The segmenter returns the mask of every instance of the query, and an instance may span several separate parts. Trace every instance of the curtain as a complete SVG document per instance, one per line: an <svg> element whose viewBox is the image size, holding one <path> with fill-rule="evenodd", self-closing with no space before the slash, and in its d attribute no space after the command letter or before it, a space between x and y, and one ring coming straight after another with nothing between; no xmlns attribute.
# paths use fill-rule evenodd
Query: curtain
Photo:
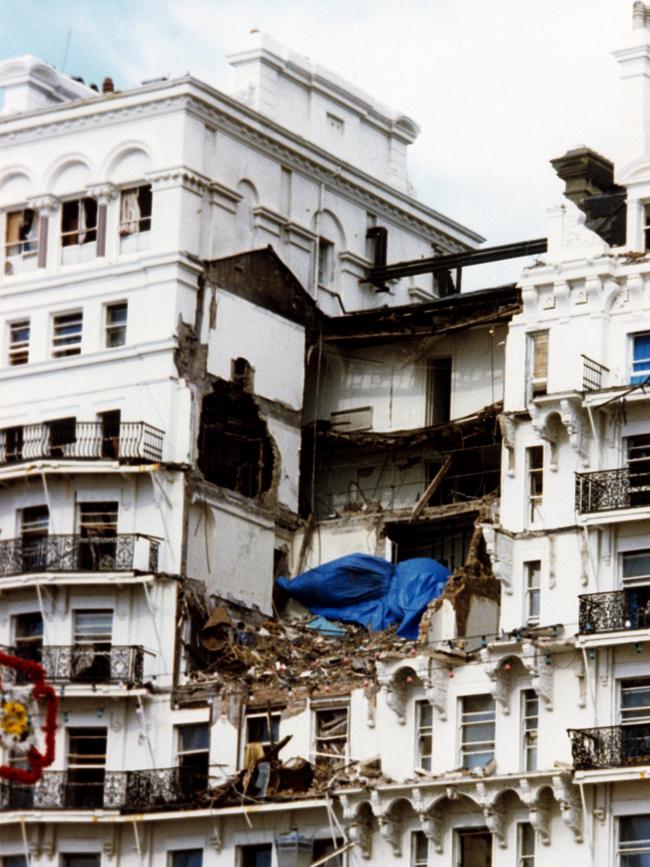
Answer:
<svg viewBox="0 0 650 867"><path fill-rule="evenodd" d="M121 202L120 231L120 235L128 235L138 233L139 229L141 214L138 198L138 189L126 190L122 192Z"/></svg>

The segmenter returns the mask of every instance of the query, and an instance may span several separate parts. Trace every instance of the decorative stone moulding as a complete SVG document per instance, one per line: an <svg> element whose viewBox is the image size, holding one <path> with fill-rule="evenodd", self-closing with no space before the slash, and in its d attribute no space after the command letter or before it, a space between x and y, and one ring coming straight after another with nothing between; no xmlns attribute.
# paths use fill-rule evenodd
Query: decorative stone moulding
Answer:
<svg viewBox="0 0 650 867"><path fill-rule="evenodd" d="M423 686L425 697L442 721L446 718L446 710L449 674L449 661L442 662L434 657L421 655L409 660L401 660L393 665L385 662L379 664L379 684L385 691L387 705L396 715L400 724L404 725L406 721L406 713L411 689Z"/></svg>
<svg viewBox="0 0 650 867"><path fill-rule="evenodd" d="M501 848L507 848L508 843L506 830L513 817L507 807L507 798L515 794L527 812L529 821L545 847L551 843L552 808L554 800L558 803L562 820L571 830L577 843L583 842L583 819L580 797L577 787L571 783L571 771L531 773L473 780L467 777L458 781L441 780L424 780L417 785L385 788L377 787L368 794L367 790L343 791L338 792L343 810L343 821L349 829L351 839L358 845L364 858L371 857L373 828L378 827L380 836L389 843L395 857L399 857L403 847L405 809L417 816L420 828L432 843L437 854L444 850L445 816L445 801L470 800ZM467 813L472 811L466 804Z"/></svg>
<svg viewBox="0 0 650 867"><path fill-rule="evenodd" d="M512 595L512 574L513 542L512 538L500 532L498 527L492 524L480 524L486 547L487 552L491 562L493 575L500 583L508 595Z"/></svg>
<svg viewBox="0 0 650 867"><path fill-rule="evenodd" d="M512 686L512 663L520 664L531 679L531 687L547 709L552 711L553 664L546 661L546 655L530 641L523 641L520 648L509 647L502 652L490 647L482 649L480 655L484 665L484 669L491 682L490 692L504 714L510 714Z"/></svg>
<svg viewBox="0 0 650 867"><path fill-rule="evenodd" d="M591 437L587 418L581 408L581 399L579 395L562 397L559 401L551 404L544 402L543 408L532 401L528 407L531 417L532 428L540 438L549 443L551 453L550 467L553 471L557 470L557 448L559 433L559 424L563 425L566 430L570 446L580 459L583 467L589 467L589 449Z"/></svg>

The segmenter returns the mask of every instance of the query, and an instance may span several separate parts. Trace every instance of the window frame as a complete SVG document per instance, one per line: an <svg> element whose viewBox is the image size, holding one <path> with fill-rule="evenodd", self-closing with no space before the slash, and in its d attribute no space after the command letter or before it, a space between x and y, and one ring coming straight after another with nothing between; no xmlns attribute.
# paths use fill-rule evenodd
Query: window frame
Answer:
<svg viewBox="0 0 650 867"><path fill-rule="evenodd" d="M29 355L31 335L31 319L27 318L8 322L8 349L7 360L8 366L21 366L29 363ZM27 333L26 340L16 339L15 335L22 331Z"/></svg>
<svg viewBox="0 0 650 867"><path fill-rule="evenodd" d="M5 218L4 243L4 251L5 261L8 262L17 258L23 259L32 256L37 256L38 254L40 235L40 215L38 209L27 205L20 207L15 207L11 210L7 209L4 214ZM24 239L19 237L17 241L10 242L7 238L10 222L10 218L15 215L22 215L22 224L19 230L20 235L25 219L25 215L28 211L32 213L32 219L28 231L34 233L31 239L28 234ZM14 252L8 252L15 247L21 248Z"/></svg>
<svg viewBox="0 0 650 867"><path fill-rule="evenodd" d="M423 831L419 830L412 830L410 837L410 867L428 867L430 852L430 843L429 839ZM423 844L426 852L425 858L418 855L418 843Z"/></svg>
<svg viewBox="0 0 650 867"><path fill-rule="evenodd" d="M549 351L550 345L550 329L542 329L527 333L527 355L528 361L526 367L528 377L527 388L528 400L547 394L549 361L550 357ZM545 350L546 352L546 361L543 375L535 376L539 352L538 339L544 337L546 342Z"/></svg>
<svg viewBox="0 0 650 867"><path fill-rule="evenodd" d="M118 234L121 239L137 236L150 232L152 227L153 209L153 191L152 184L144 182L133 186L125 186L120 189L119 204ZM124 196L137 192L137 203L139 216L132 219L124 219ZM148 215L142 216L142 205L140 191L148 188L149 194L149 202L150 206ZM129 230L131 226L137 222L137 227L133 230Z"/></svg>
<svg viewBox="0 0 650 867"><path fill-rule="evenodd" d="M537 840L535 830L530 822L517 822L517 867L535 867L536 849ZM532 844L532 852L523 852L524 849L526 828L530 829Z"/></svg>
<svg viewBox="0 0 650 867"><path fill-rule="evenodd" d="M621 846L621 824L626 820L634 818L646 818L650 821L650 813L641 813L637 814L621 815L616 817L616 855L618 867L626 867L622 857L629 855L650 854L650 838L647 840L630 841L630 842L643 843L647 844L640 848L637 847L623 850Z"/></svg>
<svg viewBox="0 0 650 867"><path fill-rule="evenodd" d="M467 772L478 767L484 767L495 758L496 736L496 703L491 693L471 693L459 697L458 715L459 731L459 764ZM468 717L489 713L491 711L465 711L465 700L479 698L490 699L492 719L474 721ZM468 726L493 725L492 740L482 741L465 740L465 731ZM466 764L466 756L477 755L487 755L491 756L480 765ZM470 753L465 751L465 745L492 745L490 749L474 750Z"/></svg>
<svg viewBox="0 0 650 867"><path fill-rule="evenodd" d="M78 247L97 242L99 221L98 217L99 205L95 197L83 194L64 199L61 203L59 243L62 250ZM64 230L64 221L66 213L66 207L74 203L77 205L76 228ZM94 206L94 225L86 225L87 209L85 202L92 202ZM66 241L65 239L72 239L76 237L75 240ZM80 218L83 213L83 219Z"/></svg>
<svg viewBox="0 0 650 867"><path fill-rule="evenodd" d="M350 732L350 708L349 701L340 701L342 702L313 703L311 707L312 727L312 758L315 765L320 763L328 767L343 767L349 760ZM319 750L319 742L344 740L341 735L318 735L319 715L326 712L345 711L346 717L345 740L344 748L342 754L329 754ZM339 761L330 761L330 758Z"/></svg>
<svg viewBox="0 0 650 867"><path fill-rule="evenodd" d="M104 310L104 348L109 349L115 349L126 345L127 339L128 317L128 300L112 302L106 304ZM124 309L124 320L116 322L111 321L111 314L119 309ZM112 335L121 331L122 338L120 342L112 343L111 340Z"/></svg>
<svg viewBox="0 0 650 867"><path fill-rule="evenodd" d="M415 766L431 773L433 766L433 736L434 724L433 709L430 702L426 699L420 699L415 702L415 755L416 761ZM423 725L422 720L422 712L425 707L430 715L430 723ZM422 741L428 737L430 740L430 751L428 754L423 751L422 746ZM426 763L428 760L428 768Z"/></svg>
<svg viewBox="0 0 650 867"><path fill-rule="evenodd" d="M204 849L199 847L191 847L193 848L168 850L167 855L167 863L168 867L176 867L176 856L181 855L191 855L200 854L200 867L203 867L203 861Z"/></svg>
<svg viewBox="0 0 650 867"><path fill-rule="evenodd" d="M525 450L526 464L526 513L529 524L535 524L542 521L542 517L541 508L543 504L544 492L544 477L545 461L544 446L538 444L527 446ZM540 466L533 466L533 452L541 456L541 462ZM539 487L539 492L534 488L533 481L538 478L540 480Z"/></svg>
<svg viewBox="0 0 650 867"><path fill-rule="evenodd" d="M83 308L67 311L61 311L51 314L51 332L50 355L52 359L59 359L73 357L81 354L83 337L83 319L84 321ZM71 335L62 334L57 336L58 320L71 319L77 316L79 325L78 331ZM78 340L74 342L69 342L74 336L78 336ZM58 345L56 341L61 341Z"/></svg>
<svg viewBox="0 0 650 867"><path fill-rule="evenodd" d="M635 359L636 349L636 342L638 338L646 337L650 342L650 331L644 330L637 332L631 332L628 334L629 342L629 383L633 385L643 383L650 375L650 355L646 358ZM635 372L635 365L642 365L641 370L646 372Z"/></svg>
<svg viewBox="0 0 650 867"><path fill-rule="evenodd" d="M331 288L334 282L335 262L335 243L326 238L319 235L316 241L317 269L317 283L319 287Z"/></svg>
<svg viewBox="0 0 650 867"><path fill-rule="evenodd" d="M540 715L539 697L532 688L521 689L521 734L522 756L522 767L525 772L538 770L539 721ZM536 706L536 713L529 713L529 702L534 702ZM528 743L529 736L534 734L534 741L532 745ZM530 763L530 755L534 754L534 761ZM537 722L535 726L528 724L533 720Z"/></svg>
<svg viewBox="0 0 650 867"><path fill-rule="evenodd" d="M523 566L525 577L525 621L528 626L538 625L540 621L541 605L541 560L528 560L523 562ZM531 583L534 579L536 575L537 583ZM538 610L535 614L535 606Z"/></svg>

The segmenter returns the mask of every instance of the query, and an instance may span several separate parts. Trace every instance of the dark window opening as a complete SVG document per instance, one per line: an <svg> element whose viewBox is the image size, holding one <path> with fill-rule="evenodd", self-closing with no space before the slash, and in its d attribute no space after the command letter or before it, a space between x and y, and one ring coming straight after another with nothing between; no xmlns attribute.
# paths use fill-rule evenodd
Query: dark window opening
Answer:
<svg viewBox="0 0 650 867"><path fill-rule="evenodd" d="M71 451L70 447L76 443L76 418L70 417L66 418L53 420L47 423L49 431L49 453L50 457L55 458L65 457L69 451Z"/></svg>
<svg viewBox="0 0 650 867"><path fill-rule="evenodd" d="M325 238L319 237L317 245L318 265L318 284L322 286L329 287L333 281L334 275L334 244Z"/></svg>
<svg viewBox="0 0 650 867"><path fill-rule="evenodd" d="M451 463L440 483L429 499L428 507L465 502L498 492L500 484L500 445L484 445L455 452ZM427 482L431 482L441 468L443 460L433 461L428 464Z"/></svg>
<svg viewBox="0 0 650 867"><path fill-rule="evenodd" d="M312 862L317 862L328 856L330 856L322 867L343 867L344 860L344 855L341 853L332 857L332 853L336 852L344 846L343 838L336 838L335 840L329 839L316 839L313 841L312 858Z"/></svg>
<svg viewBox="0 0 650 867"><path fill-rule="evenodd" d="M271 867L272 861L272 844L263 844L259 845L242 846L239 850L239 862L238 867Z"/></svg>
<svg viewBox="0 0 650 867"><path fill-rule="evenodd" d="M43 630L43 619L40 612L31 612L18 615L14 618L14 643L13 651L18 658L38 663L42 662ZM21 672L16 672L15 679L16 683L29 683L29 678Z"/></svg>
<svg viewBox="0 0 650 867"><path fill-rule="evenodd" d="M258 409L252 396L233 384L221 380L214 384L212 394L206 396L203 401L200 425L198 466L208 480L216 484L238 492L247 497L254 497L271 489L273 474L273 451L266 424L260 417Z"/></svg>
<svg viewBox="0 0 650 867"><path fill-rule="evenodd" d="M80 199L64 202L62 207L61 242L63 247L86 244L97 240L97 201L89 196Z"/></svg>
<svg viewBox="0 0 650 867"><path fill-rule="evenodd" d="M7 213L6 220L5 248L7 257L18 256L29 253L36 253L38 249L39 229L39 216L37 212L29 207L21 210Z"/></svg>
<svg viewBox="0 0 650 867"><path fill-rule="evenodd" d="M79 569L87 571L110 571L115 568L118 506L118 502L100 501L96 502L83 503L79 505Z"/></svg>
<svg viewBox="0 0 650 867"><path fill-rule="evenodd" d="M428 419L427 423L431 425L446 424L450 419L452 361L450 357L432 359L428 366L427 409Z"/></svg>
<svg viewBox="0 0 650 867"><path fill-rule="evenodd" d="M101 457L116 459L119 455L120 428L121 420L121 414L120 410L109 410L98 414L101 426Z"/></svg>
<svg viewBox="0 0 650 867"><path fill-rule="evenodd" d="M23 457L24 431L22 426L6 429L4 432L4 440L5 454L4 459L6 463L20 462Z"/></svg>
<svg viewBox="0 0 650 867"><path fill-rule="evenodd" d="M462 830L458 832L459 844L459 867L491 867L492 863L492 836L487 830Z"/></svg>
<svg viewBox="0 0 650 867"><path fill-rule="evenodd" d="M249 362L244 358L240 357L232 360L231 365L231 382L246 391L253 391L253 376L254 372L252 367Z"/></svg>
<svg viewBox="0 0 650 867"><path fill-rule="evenodd" d="M72 682L102 683L110 680L111 672L111 658L113 610L79 610L74 612L74 644L71 665L71 678Z"/></svg>
<svg viewBox="0 0 650 867"><path fill-rule="evenodd" d="M650 434L643 434L627 438L627 455L630 507L646 506L650 503Z"/></svg>
<svg viewBox="0 0 650 867"><path fill-rule="evenodd" d="M103 789L104 785L107 743L107 729L103 727L68 728L68 765L66 787L66 807L71 808L95 809L103 806Z"/></svg>
<svg viewBox="0 0 650 867"><path fill-rule="evenodd" d="M207 723L198 723L178 726L177 731L178 735L177 762L179 770L179 785L182 793L187 795L188 800L196 794L207 788L209 775L209 765L210 731Z"/></svg>

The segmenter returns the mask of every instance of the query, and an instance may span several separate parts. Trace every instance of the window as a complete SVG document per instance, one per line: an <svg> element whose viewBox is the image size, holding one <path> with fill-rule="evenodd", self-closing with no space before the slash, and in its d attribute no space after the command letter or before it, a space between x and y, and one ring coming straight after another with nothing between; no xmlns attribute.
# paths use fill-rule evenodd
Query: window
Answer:
<svg viewBox="0 0 650 867"><path fill-rule="evenodd" d="M202 867L203 861L203 849L189 849L187 850L179 850L170 852L169 867Z"/></svg>
<svg viewBox="0 0 650 867"><path fill-rule="evenodd" d="M626 552L622 555L622 569L623 585L626 587L645 584L650 582L650 549L643 549L641 550Z"/></svg>
<svg viewBox="0 0 650 867"><path fill-rule="evenodd" d="M49 520L49 511L47 506L36 506L23 509L21 517L21 537L22 571L27 572L45 571L48 562L47 551Z"/></svg>
<svg viewBox="0 0 650 867"><path fill-rule="evenodd" d="M49 446L48 452L50 457L55 458L69 457L74 455L76 439L76 417L67 417L46 422Z"/></svg>
<svg viewBox="0 0 650 867"><path fill-rule="evenodd" d="M264 844L260 845L254 845L238 847L238 863L237 867L271 867L272 859L272 844Z"/></svg>
<svg viewBox="0 0 650 867"><path fill-rule="evenodd" d="M529 689L522 691L522 716L524 763L524 770L529 771L537 770L537 751L539 716L539 700L534 690Z"/></svg>
<svg viewBox="0 0 650 867"><path fill-rule="evenodd" d="M432 771L433 733L433 714L431 704L425 700L416 702L417 734L417 751L416 766L427 771Z"/></svg>
<svg viewBox="0 0 650 867"><path fill-rule="evenodd" d="M100 808L103 804L103 790L105 775L107 740L107 729L103 727L68 728L68 752L66 790L66 807L71 808Z"/></svg>
<svg viewBox="0 0 650 867"><path fill-rule="evenodd" d="M543 497L543 459L544 453L543 446L534 446L526 448L527 460L528 486L528 511L529 521L533 522L541 520L541 509Z"/></svg>
<svg viewBox="0 0 650 867"><path fill-rule="evenodd" d="M2 859L2 867L28 867L27 859L25 855L20 854L16 855L4 856Z"/></svg>
<svg viewBox="0 0 650 867"><path fill-rule="evenodd" d="M14 616L14 652L19 658L41 663L42 655L43 633L43 620L40 612L30 612Z"/></svg>
<svg viewBox="0 0 650 867"><path fill-rule="evenodd" d="M491 867L492 863L492 835L486 830L475 830L462 830L458 832L458 850L459 856L458 867Z"/></svg>
<svg viewBox="0 0 650 867"><path fill-rule="evenodd" d="M31 208L26 208L7 213L6 218L5 252L7 257L23 256L32 253L36 253L38 249L39 227L39 214Z"/></svg>
<svg viewBox="0 0 650 867"><path fill-rule="evenodd" d="M533 397L546 394L547 390L548 358L549 331L543 331L529 335L529 341L528 345L529 357L530 385L529 394Z"/></svg>
<svg viewBox="0 0 650 867"><path fill-rule="evenodd" d="M338 708L320 708L315 711L315 761L317 765L333 768L341 767L345 764L348 734L348 708L343 706Z"/></svg>
<svg viewBox="0 0 650 867"><path fill-rule="evenodd" d="M62 206L61 229L61 241L62 247L81 245L96 241L97 235L97 203L95 199L90 197L86 197L65 202Z"/></svg>
<svg viewBox="0 0 650 867"><path fill-rule="evenodd" d="M151 185L143 185L138 187L123 190L121 194L119 231L121 236L126 236L150 231L151 227L152 203L152 190Z"/></svg>
<svg viewBox="0 0 650 867"><path fill-rule="evenodd" d="M628 485L629 501L630 507L644 506L650 504L650 434L642 434L626 438L627 446Z"/></svg>
<svg viewBox="0 0 650 867"><path fill-rule="evenodd" d="M280 713L260 712L253 712L247 711L246 718L246 745L255 744L260 744L264 746L271 746L279 741L280 717Z"/></svg>
<svg viewBox="0 0 650 867"><path fill-rule="evenodd" d="M119 457L120 451L121 410L108 410L98 414L98 416L101 426L101 457L114 459Z"/></svg>
<svg viewBox="0 0 650 867"><path fill-rule="evenodd" d="M650 814L619 817L618 867L647 867L650 863Z"/></svg>
<svg viewBox="0 0 650 867"><path fill-rule="evenodd" d="M101 867L101 856L98 854L67 854L62 856L62 867Z"/></svg>
<svg viewBox="0 0 650 867"><path fill-rule="evenodd" d="M621 681L621 724L626 725L642 722L650 724L650 678L625 679Z"/></svg>
<svg viewBox="0 0 650 867"><path fill-rule="evenodd" d="M15 322L9 324L9 346L8 361L10 366L15 366L29 363L30 323L28 319Z"/></svg>
<svg viewBox="0 0 650 867"><path fill-rule="evenodd" d="M517 867L534 867L535 859L535 833L531 823L520 823L517 830L518 834L517 842L518 848L518 854Z"/></svg>
<svg viewBox="0 0 650 867"><path fill-rule="evenodd" d="M117 502L109 501L79 503L79 568L88 571L112 571L115 567L117 526L119 506Z"/></svg>
<svg viewBox="0 0 650 867"><path fill-rule="evenodd" d="M0 431L0 455L4 449L3 460L8 463L18 462L22 460L23 447L24 443L24 433L22 425Z"/></svg>
<svg viewBox="0 0 650 867"><path fill-rule="evenodd" d="M526 580L526 622L530 625L535 625L539 623L540 609L540 585L541 565L541 561L529 561L524 564L524 569Z"/></svg>
<svg viewBox="0 0 650 867"><path fill-rule="evenodd" d="M53 319L53 328L52 357L57 358L71 356L80 354L81 350L81 346L83 315L82 311L56 315Z"/></svg>
<svg viewBox="0 0 650 867"><path fill-rule="evenodd" d="M632 335L633 348L632 349L632 367L630 381L633 384L638 384L644 382L650 375L650 333L643 333L641 334Z"/></svg>
<svg viewBox="0 0 650 867"><path fill-rule="evenodd" d="M430 425L446 424L450 418L452 359L447 357L430 360L428 365L427 410L428 418L426 422Z"/></svg>
<svg viewBox="0 0 650 867"><path fill-rule="evenodd" d="M106 309L105 346L108 348L113 348L125 345L126 341L127 315L127 310L128 306L126 302L108 305Z"/></svg>
<svg viewBox="0 0 650 867"><path fill-rule="evenodd" d="M329 287L333 281L334 271L334 244L319 236L317 244L318 266L318 284L325 287Z"/></svg>
<svg viewBox="0 0 650 867"><path fill-rule="evenodd" d="M463 767L468 770L486 765L494 757L495 731L495 704L493 698L489 695L466 696L461 699L462 707L461 734L461 754Z"/></svg>
<svg viewBox="0 0 650 867"><path fill-rule="evenodd" d="M71 680L75 682L85 682L98 683L110 680L111 672L111 647L113 623L113 610L78 610L73 612L73 650L71 664Z"/></svg>
<svg viewBox="0 0 650 867"><path fill-rule="evenodd" d="M423 831L417 831L411 833L411 867L427 867L428 863L428 840Z"/></svg>
<svg viewBox="0 0 650 867"><path fill-rule="evenodd" d="M180 787L189 793L193 793L207 786L209 771L209 758L210 736L209 725L204 723L177 726L177 764L180 771Z"/></svg>

